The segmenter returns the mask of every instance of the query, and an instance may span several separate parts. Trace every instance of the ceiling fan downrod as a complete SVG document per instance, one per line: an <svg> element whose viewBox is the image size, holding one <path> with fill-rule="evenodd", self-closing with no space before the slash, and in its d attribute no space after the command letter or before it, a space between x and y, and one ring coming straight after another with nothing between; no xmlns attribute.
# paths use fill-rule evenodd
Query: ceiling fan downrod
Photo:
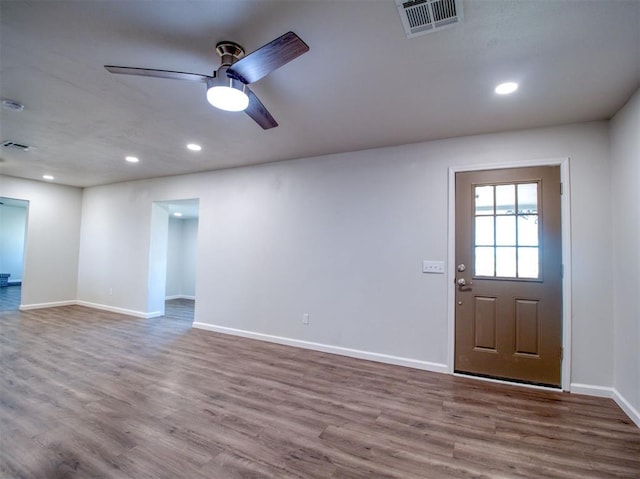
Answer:
<svg viewBox="0 0 640 479"><path fill-rule="evenodd" d="M244 49L238 44L234 42L228 41L221 41L216 46L216 51L221 59L221 67L228 67L230 66L243 57L244 57L245 53Z"/></svg>

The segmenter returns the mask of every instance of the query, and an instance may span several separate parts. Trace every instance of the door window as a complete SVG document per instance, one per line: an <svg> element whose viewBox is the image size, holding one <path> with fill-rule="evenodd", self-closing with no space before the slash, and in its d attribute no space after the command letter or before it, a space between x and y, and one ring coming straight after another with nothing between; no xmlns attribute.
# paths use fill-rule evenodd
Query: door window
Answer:
<svg viewBox="0 0 640 479"><path fill-rule="evenodd" d="M481 185L474 186L474 242L473 251L474 277L540 280L540 271L538 206L539 182L528 183L520 183Z"/></svg>

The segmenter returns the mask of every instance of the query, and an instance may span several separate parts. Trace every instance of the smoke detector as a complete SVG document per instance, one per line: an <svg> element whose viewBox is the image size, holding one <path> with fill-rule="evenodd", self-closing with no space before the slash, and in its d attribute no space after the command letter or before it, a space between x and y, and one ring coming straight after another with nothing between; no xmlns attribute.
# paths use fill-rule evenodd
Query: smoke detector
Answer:
<svg viewBox="0 0 640 479"><path fill-rule="evenodd" d="M454 26L463 21L462 0L396 0L396 5L398 9L405 32L408 38L411 38Z"/></svg>

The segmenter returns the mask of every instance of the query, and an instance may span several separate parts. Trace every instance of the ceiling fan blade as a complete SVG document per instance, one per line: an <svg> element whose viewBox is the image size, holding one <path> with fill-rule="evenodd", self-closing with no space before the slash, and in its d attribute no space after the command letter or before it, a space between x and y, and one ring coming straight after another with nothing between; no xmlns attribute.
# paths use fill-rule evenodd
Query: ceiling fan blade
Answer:
<svg viewBox="0 0 640 479"><path fill-rule="evenodd" d="M254 83L273 71L307 52L309 49L308 45L303 41L293 32L289 32L268 43L236 62L228 68L227 74L241 81L246 84Z"/></svg>
<svg viewBox="0 0 640 479"><path fill-rule="evenodd" d="M120 74L151 77L178 80L183 80L199 82L205 82L209 79L215 78L215 76L204 75L193 73L182 72L163 70L140 68L119 66L105 65L105 69L111 73Z"/></svg>
<svg viewBox="0 0 640 479"><path fill-rule="evenodd" d="M243 111L265 130L278 126L278 124L266 108L257 97L249 88L245 88L245 92L249 98L249 106Z"/></svg>

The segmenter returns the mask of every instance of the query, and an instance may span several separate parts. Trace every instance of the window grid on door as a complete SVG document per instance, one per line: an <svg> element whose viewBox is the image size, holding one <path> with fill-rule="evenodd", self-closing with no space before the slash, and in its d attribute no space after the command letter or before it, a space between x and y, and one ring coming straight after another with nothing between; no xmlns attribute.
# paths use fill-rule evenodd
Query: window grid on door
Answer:
<svg viewBox="0 0 640 479"><path fill-rule="evenodd" d="M492 278L513 278L531 280L538 280L540 276L539 260L539 211L538 207L539 183L535 182L518 183L474 185L474 217L473 232L474 276Z"/></svg>

